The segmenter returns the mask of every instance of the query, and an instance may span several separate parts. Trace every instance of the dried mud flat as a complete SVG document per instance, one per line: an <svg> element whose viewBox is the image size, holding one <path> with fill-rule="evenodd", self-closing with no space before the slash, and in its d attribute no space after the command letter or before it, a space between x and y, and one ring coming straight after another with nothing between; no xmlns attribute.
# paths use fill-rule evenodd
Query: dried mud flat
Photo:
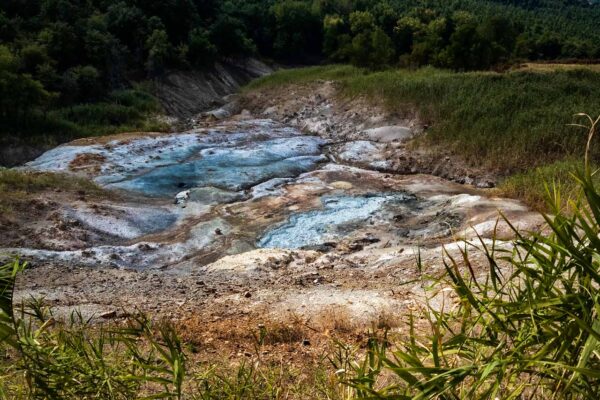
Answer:
<svg viewBox="0 0 600 400"><path fill-rule="evenodd" d="M247 355L259 325L283 332L275 344L293 352L288 357L318 356L334 331L359 341L365 328L373 326L399 326L408 314L423 306L426 284L420 276L443 274L443 250L457 256L465 238L475 244L478 235L488 240L496 233L500 239L511 239L507 224L496 224L500 211L523 231L539 229L542 218L514 200L495 198L489 189L491 178L443 160L430 164L427 157L411 151L408 142L423 131L417 122L391 115L359 98L340 104L333 84L325 82L315 87L297 87L277 96L269 91L250 93L235 104L201 119L189 132L168 135L150 134L123 135L80 141L53 150L25 167L32 170L57 171L89 177L108 190L104 196L47 192L30 201L42 204L31 218L37 222L29 227L14 226L14 236L0 253L21 255L33 265L19 278L16 300L42 296L62 316L76 309L98 321L118 320L137 310L178 323L186 339L197 344L207 359L226 351L234 357ZM474 254L476 268L486 269L484 258ZM425 270L416 268L419 255Z"/></svg>

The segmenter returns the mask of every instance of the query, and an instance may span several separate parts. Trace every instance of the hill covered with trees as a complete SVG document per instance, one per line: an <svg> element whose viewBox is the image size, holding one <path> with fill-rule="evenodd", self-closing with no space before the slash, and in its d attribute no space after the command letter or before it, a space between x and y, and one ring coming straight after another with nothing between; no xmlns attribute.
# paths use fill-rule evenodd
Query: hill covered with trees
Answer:
<svg viewBox="0 0 600 400"><path fill-rule="evenodd" d="M158 77L168 69L190 69L207 68L220 59L256 56L287 64L310 64L328 62L342 62L370 68L429 65L457 70L485 69L517 59L539 60L600 58L600 6L597 1L559 0L380 0L142 0L4 0L0 9L0 133L18 135L62 132L80 136L82 128L76 125L83 120L96 119L99 126L124 124L141 118L142 113L155 107L142 90L130 91L132 83ZM90 103L104 105L91 107Z"/></svg>

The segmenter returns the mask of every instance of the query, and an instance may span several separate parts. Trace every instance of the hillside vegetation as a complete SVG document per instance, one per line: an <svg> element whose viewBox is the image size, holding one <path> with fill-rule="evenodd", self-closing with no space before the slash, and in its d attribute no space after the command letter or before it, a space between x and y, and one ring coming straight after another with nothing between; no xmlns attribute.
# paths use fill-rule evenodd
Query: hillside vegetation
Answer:
<svg viewBox="0 0 600 400"><path fill-rule="evenodd" d="M264 57L282 63L343 62L376 69L395 65L416 66L427 65L458 70L488 69L517 59L546 60L561 58L591 59L600 57L600 32L597 28L600 12L597 2L569 0L494 1L488 0L379 0L198 0L150 1L126 0L115 2L100 0L4 0L0 7L0 137L58 137L60 141L78 136L134 129L149 129L142 121L158 111L157 103L132 83L160 77L167 69L189 69L208 68L219 60L252 56Z"/></svg>
<svg viewBox="0 0 600 400"><path fill-rule="evenodd" d="M265 87L307 83L320 79L339 81L342 96L365 96L377 102L383 101L391 110L409 117L415 116L424 124L429 126L427 133L418 140L417 145L444 152L450 151L475 167L481 167L508 178L501 186L505 195L524 199L532 206L540 208L544 206L545 181L554 180L569 183L568 174L574 164L573 159L579 159L586 144L585 132L568 124L579 121L574 115L583 112L593 115L600 109L600 73L595 66L574 68L566 67L545 68L539 71L532 67L505 73L485 72L460 73L430 68L414 70L400 69L373 72L349 66L328 66L282 71L255 81L247 86L246 90L255 90ZM600 145L594 143L591 150L592 161L600 162Z"/></svg>

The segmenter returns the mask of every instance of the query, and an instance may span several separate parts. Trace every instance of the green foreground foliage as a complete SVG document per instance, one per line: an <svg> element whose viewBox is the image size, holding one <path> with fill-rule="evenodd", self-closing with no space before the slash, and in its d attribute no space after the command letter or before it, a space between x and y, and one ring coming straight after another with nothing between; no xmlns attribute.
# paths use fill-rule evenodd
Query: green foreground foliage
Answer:
<svg viewBox="0 0 600 400"><path fill-rule="evenodd" d="M197 399L201 400L228 399L340 398L344 390L341 385L329 379L330 374L322 367L312 369L308 378L289 365L272 365L250 362L232 366L226 359L222 362L193 364L188 360L192 354L191 347L184 344L171 324L164 322L152 322L141 314L132 315L123 323L102 324L92 323L76 311L66 321L54 316L51 309L42 300L31 299L20 304L13 304L13 293L16 277L27 265L16 261L0 267L0 399L14 400L21 399L123 399Z"/></svg>
<svg viewBox="0 0 600 400"><path fill-rule="evenodd" d="M154 326L142 316L134 317L127 326L106 329L92 326L75 312L67 323L58 323L46 307L34 299L17 310L13 310L12 293L15 277L26 265L16 262L0 267L0 341L3 345L0 349L9 360L15 351L18 358L10 367L3 361L0 384L0 398L81 399L124 399L137 398L144 385L153 386L154 398L181 398L183 379L185 375L185 359L181 343L174 330L168 325Z"/></svg>
<svg viewBox="0 0 600 400"><path fill-rule="evenodd" d="M410 337L394 344L394 350L390 351L385 340L372 340L363 365L350 364L348 383L355 388L361 398L402 399L523 399L596 399L600 393L600 239L600 194L594 182L594 174L586 154L585 168L574 172L570 177L580 190L580 197L569 199L571 210L568 214L561 210L561 192L549 186L548 201L552 214L544 215L550 231L524 236L515 229L516 239L510 248L480 238L479 243L466 243L458 260L445 251L444 263L447 274L437 280L429 278L431 301L424 316L428 320L427 334L419 336L416 323L410 323ZM590 141L600 123L600 117L595 121L590 118ZM396 378L385 387L379 385L388 372ZM484 266L475 264L474 259L487 260L487 272ZM448 300L446 289L450 289L456 301Z"/></svg>

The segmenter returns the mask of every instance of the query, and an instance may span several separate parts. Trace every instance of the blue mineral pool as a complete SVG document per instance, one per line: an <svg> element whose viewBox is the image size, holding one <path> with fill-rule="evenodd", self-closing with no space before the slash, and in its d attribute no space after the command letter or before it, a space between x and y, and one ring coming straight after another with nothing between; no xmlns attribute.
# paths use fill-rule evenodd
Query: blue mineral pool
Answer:
<svg viewBox="0 0 600 400"><path fill-rule="evenodd" d="M292 177L313 169L326 158L320 154L320 149L324 142L321 138L306 136L298 136L245 143L229 147L212 147L203 149L185 161L153 169L144 174L111 184L110 186L139 192L151 196L171 196L187 188L212 187L234 191L244 190L270 179Z"/></svg>
<svg viewBox="0 0 600 400"><path fill-rule="evenodd" d="M358 224L368 223L384 206L405 202L413 197L401 193L379 193L371 195L352 196L346 195L324 196L320 199L324 208L291 215L287 222L267 232L257 243L258 247L267 248L290 248L295 249L318 244L338 239L344 236Z"/></svg>

